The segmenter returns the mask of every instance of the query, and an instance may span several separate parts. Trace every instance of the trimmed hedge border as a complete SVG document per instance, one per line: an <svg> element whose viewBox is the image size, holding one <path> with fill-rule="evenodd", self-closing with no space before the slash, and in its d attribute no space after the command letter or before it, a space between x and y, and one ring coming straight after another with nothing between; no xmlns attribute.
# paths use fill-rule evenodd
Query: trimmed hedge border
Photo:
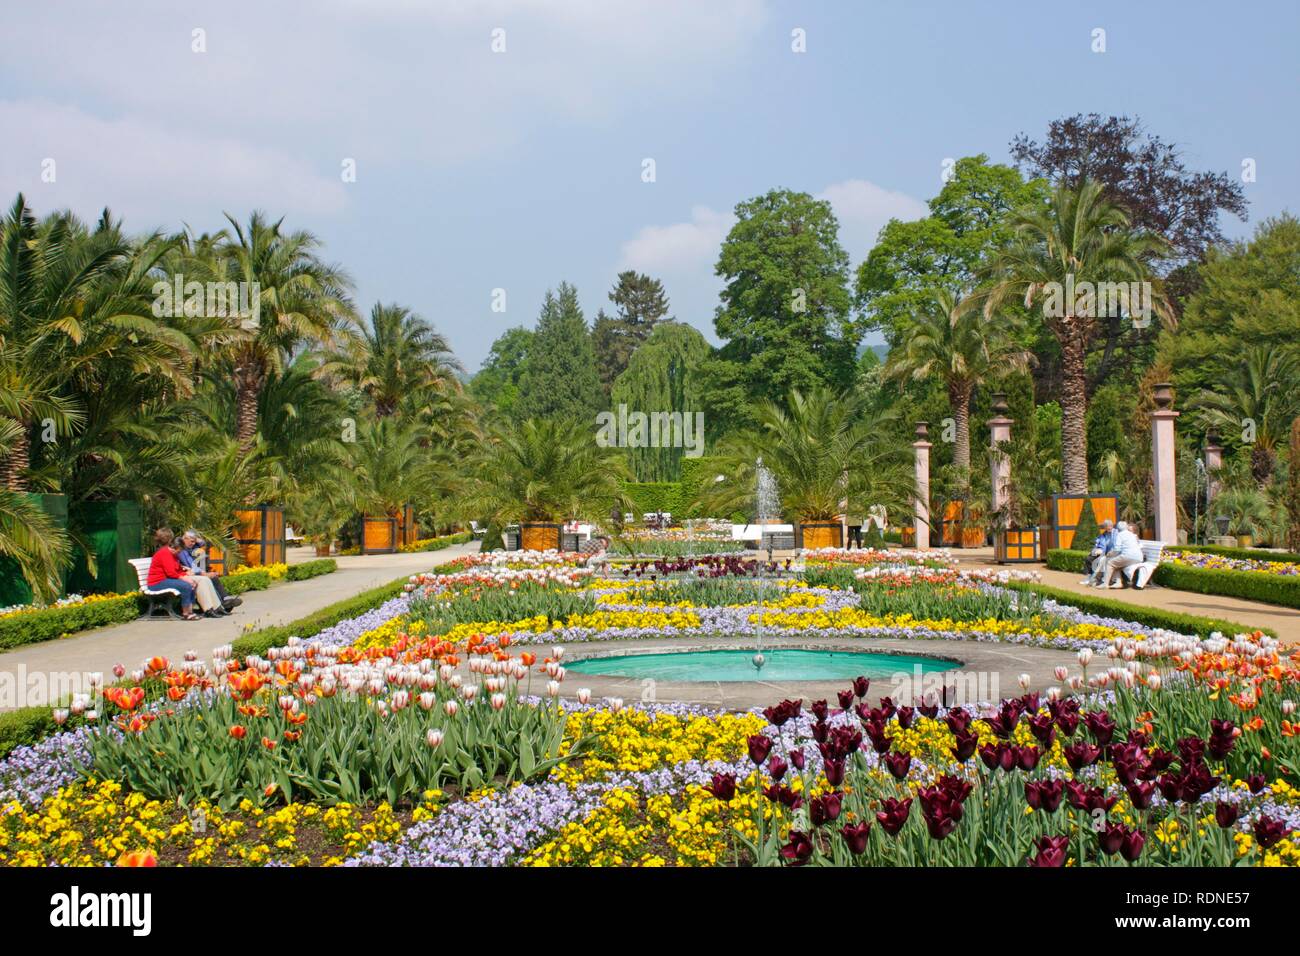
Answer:
<svg viewBox="0 0 1300 956"><path fill-rule="evenodd" d="M0 649L10 649L28 644L52 640L83 630L131 621L139 617L144 608L141 596L136 592L111 598L72 605L51 607L36 611L22 613L0 620Z"/></svg>
<svg viewBox="0 0 1300 956"><path fill-rule="evenodd" d="M1152 576L1152 582L1173 589L1219 596L1227 596L1287 607L1300 608L1300 578L1257 572L1194 568L1161 563ZM1046 567L1054 570L1082 573L1082 562L1087 556L1086 552L1062 549L1052 549L1047 552Z"/></svg>
<svg viewBox="0 0 1300 956"><path fill-rule="evenodd" d="M1081 595L1069 590L1031 582L1005 582L998 586L1035 593L1090 613L1127 620L1140 624L1206 637L1217 631L1227 636L1258 631L1276 637L1276 632L1270 628L1249 626L1236 622L1141 606L1100 596Z"/></svg>
<svg viewBox="0 0 1300 956"><path fill-rule="evenodd" d="M224 577L222 582L228 594L235 595L242 594L251 590L266 590L273 584L268 570L251 570L234 575Z"/></svg>
<svg viewBox="0 0 1300 956"><path fill-rule="evenodd" d="M467 543L473 540L473 532L458 532L453 534L429 539L427 543L418 548L404 547L398 549L399 553L422 553L440 550L446 547Z"/></svg>
<svg viewBox="0 0 1300 956"><path fill-rule="evenodd" d="M1181 552L1201 553L1224 557L1251 560L1268 561L1293 564L1300 564L1300 553L1280 551L1277 552L1259 549L1250 549L1204 545L1179 545L1170 547L1166 550Z"/></svg>
<svg viewBox="0 0 1300 956"><path fill-rule="evenodd" d="M290 636L310 637L329 627L378 607L401 593L409 577L402 578L323 608L287 625L266 627L249 633L233 642L233 655L263 654L272 647L286 645ZM0 714L0 760L4 759L17 746L32 745L60 730L53 722L50 706L32 706ZM446 564L431 569L434 574L450 569Z"/></svg>
<svg viewBox="0 0 1300 956"><path fill-rule="evenodd" d="M322 558L288 566L288 569L285 576L287 581L295 581L306 580L318 576L335 572L337 568L337 562L331 558Z"/></svg>

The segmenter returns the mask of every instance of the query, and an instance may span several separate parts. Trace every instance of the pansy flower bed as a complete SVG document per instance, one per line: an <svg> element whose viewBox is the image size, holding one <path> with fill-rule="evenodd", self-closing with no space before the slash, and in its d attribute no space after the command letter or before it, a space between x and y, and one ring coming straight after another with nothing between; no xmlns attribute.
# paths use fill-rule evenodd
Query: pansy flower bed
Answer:
<svg viewBox="0 0 1300 956"><path fill-rule="evenodd" d="M1300 861L1300 723L1295 712L1299 662L1264 634L1199 639L1083 612L1000 587L996 577L966 574L928 555L848 564L850 587L816 584L815 564L842 565L829 555L781 578L684 573L598 578L561 556L521 561L484 556L411 581L406 594L311 638L240 659L220 647L207 659L151 659L105 695L101 710L61 715L69 729L0 762L0 863L11 865L690 865L1292 865ZM636 705L594 699L565 676L563 643L697 632L742 635L761 625L767 633L1021 642L1071 649L1073 664L1057 668L1057 686L977 706L947 709L930 700L911 706L875 697L863 678L829 701L782 701L755 712L729 713L680 704Z"/></svg>

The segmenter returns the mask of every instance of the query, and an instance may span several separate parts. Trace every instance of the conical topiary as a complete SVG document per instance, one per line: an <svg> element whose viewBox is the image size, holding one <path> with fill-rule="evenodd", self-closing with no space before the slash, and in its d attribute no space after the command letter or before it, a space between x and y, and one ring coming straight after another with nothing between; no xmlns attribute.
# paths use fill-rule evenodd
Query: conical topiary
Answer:
<svg viewBox="0 0 1300 956"><path fill-rule="evenodd" d="M1099 526L1095 518L1090 499L1086 499L1079 517L1071 547L1074 550L1090 551L1095 540L1100 533Z"/></svg>

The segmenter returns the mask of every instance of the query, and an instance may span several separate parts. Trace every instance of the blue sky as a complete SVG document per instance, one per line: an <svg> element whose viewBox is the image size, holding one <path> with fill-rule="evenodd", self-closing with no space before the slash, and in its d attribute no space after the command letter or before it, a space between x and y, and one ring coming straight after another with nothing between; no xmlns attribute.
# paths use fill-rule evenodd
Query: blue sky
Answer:
<svg viewBox="0 0 1300 956"><path fill-rule="evenodd" d="M107 204L133 228L218 228L223 210L242 218L259 206L321 236L328 256L351 271L363 310L379 299L404 303L436 322L470 370L477 369L493 339L512 324L533 325L544 290L565 279L576 284L590 320L620 268L635 267L664 279L675 316L712 335L717 250L736 202L778 186L829 197L841 221L841 238L856 265L889 217L916 218L939 187L943 160L983 152L1000 161L1018 131L1041 137L1051 119L1081 111L1138 114L1155 134L1180 145L1190 168L1239 172L1244 158L1256 160L1258 181L1245 185L1251 220L1225 222L1229 236L1246 235L1261 218L1300 206L1297 184L1300 5L1291 0L1236 6L1194 2L1095 3L781 2L774 0L551 0L363 0L81 3L47 0L8 9L0 23L0 194L24 191L40 213L66 206L89 218ZM791 52L794 29L806 31L806 53ZM506 289L506 313L490 310L496 288ZM1094 28L1105 29L1106 52L1092 52ZM492 52L493 29L504 29L505 53ZM356 182L341 181L346 158L356 162ZM641 181L645 158L655 160L655 182ZM55 160L55 182L41 181L46 159ZM206 52L195 52L194 30L201 30Z"/></svg>

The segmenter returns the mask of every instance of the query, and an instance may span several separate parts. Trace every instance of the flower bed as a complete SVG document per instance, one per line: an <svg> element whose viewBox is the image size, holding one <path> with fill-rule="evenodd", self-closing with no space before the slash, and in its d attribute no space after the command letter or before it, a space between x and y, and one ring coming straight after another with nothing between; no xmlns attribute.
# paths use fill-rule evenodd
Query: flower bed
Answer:
<svg viewBox="0 0 1300 956"><path fill-rule="evenodd" d="M1300 668L1268 635L1199 638L1087 613L956 569L878 573L854 564L851 589L808 585L803 579L600 580L559 559L518 568L474 562L373 591L349 616L334 612L306 634L253 651L218 647L209 660L150 660L135 683L106 691L102 716L12 753L0 765L0 864L347 865L1293 865L1300 861L1299 743L1294 700ZM564 648L533 652L531 646L585 630L604 635L629 630L622 615L645 615L656 627L679 621L681 630L760 618L787 632L1047 642L1077 648L1077 667L1058 667L1058 686L989 705L944 709L937 702L872 704L867 680L855 681L832 702L780 702L758 713L723 713L695 707L562 698ZM554 593L587 593L605 618L556 627L550 620L511 628L425 625L424 608L494 599ZM903 620L880 614L881 602L949 608L955 617Z"/></svg>

